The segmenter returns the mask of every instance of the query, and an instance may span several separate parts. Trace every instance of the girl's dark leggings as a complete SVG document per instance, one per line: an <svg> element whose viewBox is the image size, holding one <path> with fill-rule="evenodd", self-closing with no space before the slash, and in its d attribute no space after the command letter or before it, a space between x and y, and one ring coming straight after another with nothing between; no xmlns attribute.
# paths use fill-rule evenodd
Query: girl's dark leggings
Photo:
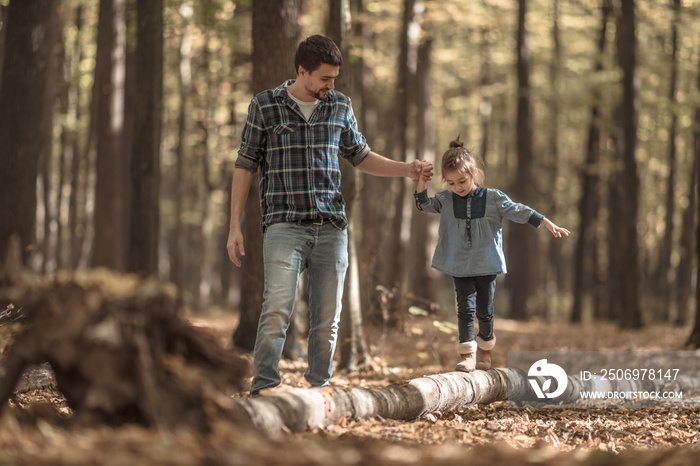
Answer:
<svg viewBox="0 0 700 466"><path fill-rule="evenodd" d="M496 283L496 275L487 275L485 276L463 277L454 277L457 301L457 307L459 338L459 343L474 341L475 337L474 321L476 316L479 322L479 336L486 341L493 339L493 320L494 316L493 301Z"/></svg>

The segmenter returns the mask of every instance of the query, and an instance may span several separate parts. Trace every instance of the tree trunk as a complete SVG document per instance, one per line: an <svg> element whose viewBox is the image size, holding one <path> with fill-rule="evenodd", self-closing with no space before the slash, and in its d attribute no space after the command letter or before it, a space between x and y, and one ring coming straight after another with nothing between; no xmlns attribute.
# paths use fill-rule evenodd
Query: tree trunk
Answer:
<svg viewBox="0 0 700 466"><path fill-rule="evenodd" d="M623 168L620 174L620 228L618 233L620 237L620 247L619 251L621 271L620 278L620 326L624 328L633 328L642 326L641 313L639 298L639 251L637 227L638 223L639 179L636 159L638 103L636 68L635 5L633 0L623 0L618 13L618 23L617 40L618 58L623 73L622 82L623 95L621 109L621 135L620 140Z"/></svg>
<svg viewBox="0 0 700 466"><path fill-rule="evenodd" d="M191 168L192 175L189 179L193 195L191 201L191 209L196 212L199 219L196 223L188 225L186 236L189 247L186 262L189 275L186 279L186 285L193 302L199 308L205 307L211 295L211 266L208 251L212 235L210 198L213 188L211 179L212 143L215 117L211 115L217 87L215 76L211 69L217 58L206 44L212 43L216 39L215 22L215 9L213 0L205 0L202 4L204 13L200 21L204 36L202 45L194 61L197 65L194 71L196 83L205 83L207 91L202 93L196 90L196 84L191 95L193 106L197 111L193 123L197 136L188 164Z"/></svg>
<svg viewBox="0 0 700 466"><path fill-rule="evenodd" d="M56 186L56 226L55 235L57 239L55 247L55 253L54 257L56 269L65 269L68 264L65 245L69 242L68 236L70 232L67 228L66 222L62 220L66 216L68 203L65 187L70 184L70 169L72 157L72 150L75 133L68 121L71 111L70 104L72 91L71 78L73 67L72 56L66 48L64 42L59 40L59 62L64 64L61 68L57 68L56 80L58 89L56 93L57 111L63 121L60 125L60 133L58 147L58 178ZM72 24L72 26L77 26L77 35L80 35L80 25Z"/></svg>
<svg viewBox="0 0 700 466"><path fill-rule="evenodd" d="M489 171L487 162L489 149L489 132L493 106L491 100L493 91L487 89L491 86L492 82L491 62L492 62L490 46L489 31L488 26L482 26L480 33L480 45L479 50L480 62L479 64L481 100L479 110L481 133L482 138L480 155L487 173ZM488 6L486 0L481 0L481 5L482 9L486 10Z"/></svg>
<svg viewBox="0 0 700 466"><path fill-rule="evenodd" d="M192 40L190 28L190 23L193 12L191 0L181 0L180 13L183 22L178 51L178 78L179 110L177 120L177 143L175 151L175 176L173 190L175 217L170 249L171 262L170 275L172 281L182 293L185 288L186 251L187 249L185 235L185 186L184 175L186 171L185 162L187 158L187 116L189 112L189 98L192 87Z"/></svg>
<svg viewBox="0 0 700 466"><path fill-rule="evenodd" d="M697 266L696 275L695 304L695 320L693 329L686 343L686 345L692 348L700 348L700 287L697 282L700 272L700 223L695 220L687 222L696 225L695 237L696 257L696 262ZM694 183L696 190L700 184L700 106L697 106L695 116L694 147L694 160L695 178ZM700 69L699 67L697 82L697 88L700 89ZM700 218L700 209L697 213L693 213L693 217ZM694 189L691 195L698 196ZM696 202L696 207L700 207L700 202Z"/></svg>
<svg viewBox="0 0 700 466"><path fill-rule="evenodd" d="M513 201L528 204L533 200L534 179L532 173L533 149L530 108L529 63L529 52L526 39L526 22L527 0L519 0L517 47L518 100L517 107L517 171L513 186ZM534 302L538 268L537 261L536 237L532 231L522 231L522 227L518 232L511 231L508 235L508 248L509 272L507 281L510 292L510 316L515 319L526 319L535 306Z"/></svg>
<svg viewBox="0 0 700 466"><path fill-rule="evenodd" d="M126 266L126 254L128 235L127 207L128 203L127 189L128 158L125 153L123 142L125 129L124 120L126 65L126 0L101 0L100 5L95 76L94 86L96 90L94 96L97 100L92 118L96 120L96 177L94 227L94 241L92 265L108 267L122 272Z"/></svg>
<svg viewBox="0 0 700 466"><path fill-rule="evenodd" d="M671 8L673 12L671 38L671 73L669 87L668 103L671 113L671 121L669 130L668 171L665 208L666 212L664 223L664 236L659 251L656 277L654 281L656 286L656 308L653 315L662 322L669 322L672 302L670 290L673 279L672 275L675 271L671 264L671 258L673 243L673 222L675 203L676 173L676 141L678 117L676 108L678 104L677 98L678 64L677 52L678 48L678 25L680 20L681 0L672 0Z"/></svg>
<svg viewBox="0 0 700 466"><path fill-rule="evenodd" d="M693 135L695 142L693 152L693 159L688 188L688 204L683 214L682 228L680 244L680 261L678 266L677 279L677 314L675 324L683 326L689 321L689 302L693 286L692 280L693 274L695 239L697 195L698 160L700 156L700 132L696 129ZM700 125L700 110L696 110L696 125Z"/></svg>
<svg viewBox="0 0 700 466"><path fill-rule="evenodd" d="M5 48L7 25L7 13L9 9L9 6L4 4L0 4L0 69L0 89L2 86L3 68L3 64L5 53Z"/></svg>
<svg viewBox="0 0 700 466"><path fill-rule="evenodd" d="M621 304L622 300L619 292L621 280L620 244L622 239L620 234L621 224L620 182L621 178L620 169L616 168L610 172L610 177L607 184L608 192L608 200L607 205L609 212L607 226L607 248L608 268L607 273L608 277L607 290L607 316L610 321L619 321L621 313ZM610 135L611 143L613 147L610 156L610 166L617 167L621 166L620 142L619 131L613 130ZM617 105L613 113L613 121L619 121L621 106Z"/></svg>
<svg viewBox="0 0 700 466"><path fill-rule="evenodd" d="M416 69L414 93L416 106L416 159L435 162L432 137L433 131L433 122L430 102L431 94L430 90L431 86L430 78L431 68L432 39L428 38L418 47L418 63ZM408 268L409 276L409 290L416 298L432 303L435 299L435 284L428 274L431 260L430 254L431 242L429 235L430 216L416 212L415 206L411 219L410 251Z"/></svg>
<svg viewBox="0 0 700 466"><path fill-rule="evenodd" d="M339 356L338 369L353 371L368 363L369 351L362 327L362 317L356 239L354 232L354 208L357 196L357 170L344 160L340 160L342 178L341 183L342 196L345 202L346 215L348 219L348 251L349 265L344 284L344 288L341 319L339 333L340 340L338 347ZM352 60L350 56L349 45L352 21L349 0L330 0L329 19L327 27L327 35L338 45L346 64L347 72L341 74L336 82L336 88L348 95L354 87L354 77L351 66Z"/></svg>
<svg viewBox="0 0 700 466"><path fill-rule="evenodd" d="M128 271L158 277L159 214L160 151L163 63L163 0L138 0L137 6L136 93L134 130L137 143L133 145L131 165L131 214L128 259Z"/></svg>
<svg viewBox="0 0 700 466"><path fill-rule="evenodd" d="M379 177L359 174L361 208L357 212L362 240L357 252L359 261L361 297L362 301L361 307L365 321L377 322L381 320L381 308L377 305L376 292L377 286L385 284L384 271L381 266L382 260L382 253L388 241L388 235L381 233L388 230L387 206L391 203L391 190L387 188L389 182ZM353 0L354 30L354 45L359 48L359 56L353 70L354 78L353 82L356 87L353 97L359 96L360 105L357 107L357 99L353 100L359 127L371 147L377 152L384 152L376 146L380 124L375 93L375 81L372 71L363 58L370 55L376 45L373 40L373 29L364 0Z"/></svg>
<svg viewBox="0 0 700 466"><path fill-rule="evenodd" d="M462 407L489 404L496 401L527 402L537 402L537 397L529 382L528 374L520 369L500 369L478 370L470 373L454 372L430 375L381 388L318 387L309 389L295 389L285 392L238 402L237 420L249 423L265 431L304 431L328 426L343 418L356 420L378 417L386 419L411 420L423 417L435 417ZM583 381L578 375L567 377L567 389L555 401L569 404L576 403L582 391L606 392L611 391L622 392L657 391L665 388L667 381L657 379L642 381L627 380L605 381L595 378ZM692 390L700 387L700 380L686 375L679 375L669 388L678 391Z"/></svg>
<svg viewBox="0 0 700 466"><path fill-rule="evenodd" d="M56 271L56 258L58 222L58 200L60 188L54 181L58 167L52 151L53 137L53 111L44 112L43 117L40 121L40 133L42 137L48 139L42 143L46 149L40 154L39 172L41 199L43 214L41 221L42 229L37 231L37 248L33 253L35 257L33 266L42 274L49 274ZM56 102L56 95L55 85L58 80L55 70L59 67L63 67L64 55L60 53L55 57L50 58L53 65L49 67L48 85L46 91L46 102ZM54 28L62 28L62 24L56 24ZM61 59L61 64L54 63ZM52 47L52 54L56 54Z"/></svg>
<svg viewBox="0 0 700 466"><path fill-rule="evenodd" d="M546 162L546 170L542 171L547 180L547 184L554 191L549 195L543 195L539 191L537 197L546 199L541 208L551 218L560 219L559 213L562 209L562 197L557 191L560 161L559 156L561 96L560 76L562 67L562 49L559 0L552 0L552 17L551 36L553 45L552 56L549 66L549 84L552 93L549 99L548 108L551 122L548 136L549 156ZM541 273L545 295L541 302L542 310L538 313L548 320L560 313L558 302L559 291L563 284L564 271L570 270L562 267L562 241L550 241L546 247L548 257L542 261Z"/></svg>
<svg viewBox="0 0 700 466"><path fill-rule="evenodd" d="M402 161L407 161L409 147L408 134L410 113L414 97L413 86L416 70L416 62L418 39L416 32L419 28L421 21L422 0L403 0L403 19L401 27L401 35L399 39L400 49L398 60L397 83L392 131L390 137L392 141L391 146L397 146L396 152L392 151L391 158ZM407 244L403 239L406 199L406 179L398 178L392 182L399 185L392 200L393 208L393 215L389 235L392 239L385 251L386 255L384 262L387 272L387 286L404 290L406 265L405 259ZM397 309L390 309L390 322L394 323L400 320L403 310L400 305Z"/></svg>
<svg viewBox="0 0 700 466"><path fill-rule="evenodd" d="M0 147L3 155L0 159L0 238L0 254L4 254L10 236L18 234L25 264L28 259L28 253L35 244L36 189L39 159L50 157L52 136L51 121L54 100L52 83L54 79L52 73L53 49L57 36L57 0L38 0L30 2L11 2L3 18L6 29L5 52L0 91Z"/></svg>
<svg viewBox="0 0 700 466"><path fill-rule="evenodd" d="M571 322L581 322L583 313L583 302L590 289L591 277L595 280L597 272L593 256L597 255L596 242L594 237L598 206L600 200L599 191L600 169L600 135L601 131L600 110L602 100L599 88L594 88L592 99L592 103L586 150L586 159L582 175L582 190L579 202L579 224L574 259L574 299L571 317ZM598 56L595 70L598 74L603 71L603 56L605 49L607 25L611 10L608 0L604 0L602 8L602 20L598 40Z"/></svg>
<svg viewBox="0 0 700 466"><path fill-rule="evenodd" d="M66 248L64 267L69 268L77 267L85 239L86 225L86 203L85 199L87 174L86 151L80 149L77 127L82 115L80 102L82 89L79 84L80 72L80 64L83 56L84 10L82 5L78 5L75 10L75 19L76 37L68 60L70 66L67 70L68 101L67 103L68 109L66 117L67 123L64 131L68 135L65 148L66 154L66 168L70 186L70 193L67 200L68 222L64 227L67 231L65 236Z"/></svg>
<svg viewBox="0 0 700 466"><path fill-rule="evenodd" d="M695 109L695 129L692 134L693 160L687 191L689 200L683 216L680 250L680 262L678 268L678 288L677 293L678 311L676 323L683 326L688 320L690 316L688 302L692 293L693 281L694 248L698 246L695 243L695 233L697 219L696 210L698 203L698 181L700 166L700 104ZM700 347L700 320L696 314L695 324L697 331L697 346ZM699 66L696 84L696 88L700 91L700 68ZM696 313L698 307L696 301Z"/></svg>
<svg viewBox="0 0 700 466"><path fill-rule="evenodd" d="M280 85L293 69L293 59L298 41L300 29L298 18L300 10L300 0L256 0L253 4L253 57L252 90L254 94ZM244 232L246 253L241 288L242 292L239 324L233 336L234 344L241 349L250 350L254 348L257 326L262 307L263 279L263 268L261 220L257 177L254 177L245 210Z"/></svg>
<svg viewBox="0 0 700 466"><path fill-rule="evenodd" d="M340 358L337 368L353 371L366 366L370 363L370 350L364 332L361 308L360 289L359 268L354 230L351 225L348 235L348 250L349 266L346 276L343 300L343 311L341 315L339 348Z"/></svg>

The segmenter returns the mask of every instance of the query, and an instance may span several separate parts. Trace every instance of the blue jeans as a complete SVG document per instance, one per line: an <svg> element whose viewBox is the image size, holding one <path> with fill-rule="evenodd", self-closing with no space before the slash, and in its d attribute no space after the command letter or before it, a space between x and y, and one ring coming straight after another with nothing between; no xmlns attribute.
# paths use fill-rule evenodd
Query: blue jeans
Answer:
<svg viewBox="0 0 700 466"><path fill-rule="evenodd" d="M262 310L258 326L254 354L254 375L250 391L251 395L257 395L261 389L275 387L281 383L279 365L293 308L300 274L306 269L308 281L309 307L308 368L304 377L313 386L327 386L332 373L332 364L337 338L345 276L348 265L347 246L347 231L337 229L329 221L319 225L308 223L279 223L269 226L264 233L263 249L264 263L264 289Z"/></svg>
<svg viewBox="0 0 700 466"><path fill-rule="evenodd" d="M460 343L474 341L474 321L476 316L479 322L479 336L485 341L493 340L493 322L494 314L493 301L496 283L496 275L489 275L485 276L463 277L454 277L457 301L458 326Z"/></svg>

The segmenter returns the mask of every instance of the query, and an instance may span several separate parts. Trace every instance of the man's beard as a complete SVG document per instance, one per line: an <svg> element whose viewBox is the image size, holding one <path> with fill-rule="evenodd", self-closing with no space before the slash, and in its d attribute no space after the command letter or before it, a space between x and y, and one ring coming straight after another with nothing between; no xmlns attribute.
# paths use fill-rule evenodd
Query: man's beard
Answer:
<svg viewBox="0 0 700 466"><path fill-rule="evenodd" d="M312 93L310 92L311 95L318 100L325 100L326 96L327 98L328 92L329 90L322 89L314 93ZM325 96L321 94L325 92Z"/></svg>

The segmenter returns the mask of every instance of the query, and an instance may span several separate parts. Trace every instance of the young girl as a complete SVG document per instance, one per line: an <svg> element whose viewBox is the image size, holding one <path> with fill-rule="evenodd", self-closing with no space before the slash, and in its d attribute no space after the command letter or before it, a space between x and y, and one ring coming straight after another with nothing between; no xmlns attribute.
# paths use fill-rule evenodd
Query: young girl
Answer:
<svg viewBox="0 0 700 466"><path fill-rule="evenodd" d="M440 214L439 236L431 266L453 277L456 291L459 337L458 352L461 359L455 369L459 371L470 372L476 368L485 370L491 367L491 351L497 342L493 330L493 300L497 274L505 274L507 270L502 245L502 219L506 218L517 223L528 223L537 228L543 224L555 237L568 236L569 231L556 225L528 206L514 202L500 190L483 188L484 172L477 167L475 159L460 140L459 135L442 157L442 174L450 189L439 192L432 198L427 195L427 179L421 178L417 183L415 197L417 208L424 212ZM474 330L474 316L479 320L479 332L475 339Z"/></svg>

